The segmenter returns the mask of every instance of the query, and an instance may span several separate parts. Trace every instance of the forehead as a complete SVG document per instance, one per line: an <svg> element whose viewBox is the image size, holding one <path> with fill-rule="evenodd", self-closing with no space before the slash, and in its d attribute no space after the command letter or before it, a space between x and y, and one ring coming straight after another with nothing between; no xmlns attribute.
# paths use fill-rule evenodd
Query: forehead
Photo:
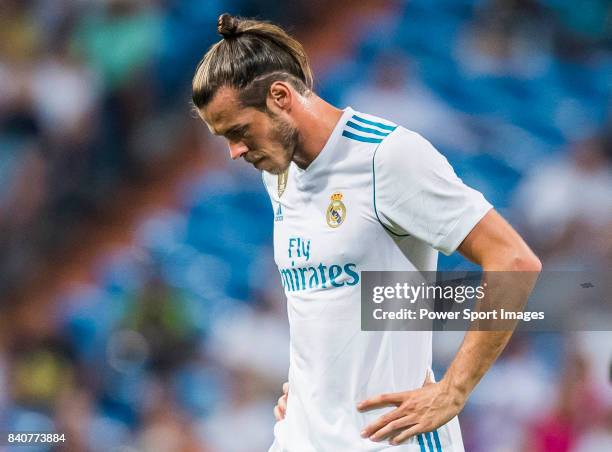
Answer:
<svg viewBox="0 0 612 452"><path fill-rule="evenodd" d="M240 121L248 120L250 108L243 108L238 99L236 90L228 87L221 87L215 94L210 102L203 108L200 111L202 118L214 133L222 132Z"/></svg>

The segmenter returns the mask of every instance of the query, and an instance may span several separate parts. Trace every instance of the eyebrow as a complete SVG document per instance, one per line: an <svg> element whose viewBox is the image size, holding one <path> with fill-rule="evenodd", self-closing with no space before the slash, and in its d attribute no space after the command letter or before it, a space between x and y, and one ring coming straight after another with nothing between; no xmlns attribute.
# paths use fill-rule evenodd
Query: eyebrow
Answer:
<svg viewBox="0 0 612 452"><path fill-rule="evenodd" d="M224 136L231 135L245 130L248 128L248 124L237 124L233 126L224 131L221 131L213 130L214 135Z"/></svg>

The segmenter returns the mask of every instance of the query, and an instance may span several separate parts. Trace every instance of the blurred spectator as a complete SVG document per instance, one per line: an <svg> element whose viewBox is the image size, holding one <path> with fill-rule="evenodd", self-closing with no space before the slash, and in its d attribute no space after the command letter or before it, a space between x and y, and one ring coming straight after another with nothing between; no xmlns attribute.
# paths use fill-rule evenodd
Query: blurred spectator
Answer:
<svg viewBox="0 0 612 452"><path fill-rule="evenodd" d="M271 445L273 438L274 418L270 416L270 393L266 391L266 384L246 367L231 371L228 390L230 396L229 400L208 419L203 422L200 427L201 436L209 439L213 451L218 452L247 452L265 450ZM227 431L230 425L231 431L240 431L241 435L231 434Z"/></svg>
<svg viewBox="0 0 612 452"><path fill-rule="evenodd" d="M160 21L156 2L152 0L109 0L103 3L103 8L93 8L83 16L73 37L73 44L84 56L89 66L102 76L107 89L114 90L124 85L130 78L133 72L146 66L150 61L155 49L155 43L159 41Z"/></svg>
<svg viewBox="0 0 612 452"><path fill-rule="evenodd" d="M0 57L17 68L23 63L36 57L42 41L42 31L39 27L35 15L35 1L29 0L5 0L0 5Z"/></svg>
<svg viewBox="0 0 612 452"><path fill-rule="evenodd" d="M522 217L524 229L529 240L543 258L545 262L557 266L590 266L594 268L598 265L605 267L611 264L610 231L612 227L612 137L609 131L575 143L572 147L571 154L561 160L545 162L528 175L517 191L516 210Z"/></svg>
<svg viewBox="0 0 612 452"><path fill-rule="evenodd" d="M471 397L471 406L467 409L462 422L465 433L466 448L473 451L500 452L520 451L523 432L530 427L534 419L547 410L553 399L555 380L554 376L539 359L526 336L516 335L510 342L502 360L485 376Z"/></svg>
<svg viewBox="0 0 612 452"><path fill-rule="evenodd" d="M592 56L602 49L610 48L612 41L612 4L605 0L587 0L579 3L567 1L551 1L547 2L553 10L557 19L557 28L555 34L555 43L558 54L563 57L577 59L584 59Z"/></svg>
<svg viewBox="0 0 612 452"><path fill-rule="evenodd" d="M144 450L154 452L206 452L214 450L207 447L207 441L203 438L199 438L189 420L175 403L173 398L166 387L160 385L150 388L152 392L147 408L144 414L143 427L137 441L138 450Z"/></svg>
<svg viewBox="0 0 612 452"><path fill-rule="evenodd" d="M94 111L100 91L99 82L95 72L89 67L83 64L70 49L67 36L60 36L55 46L50 53L39 60L32 72L31 89L32 102L44 133L52 143L62 144L62 140L67 140L66 145L84 145L86 136L90 135L94 120Z"/></svg>
<svg viewBox="0 0 612 452"><path fill-rule="evenodd" d="M270 307L271 303L260 303L253 308L246 306L234 310L230 315L218 320L213 330L210 343L211 351L218 361L230 368L248 368L252 372L272 382L269 386L274 387L275 383L287 377L288 373L289 348L280 344L288 344L289 337L287 324L284 317L278 315L286 311L277 309L273 311Z"/></svg>
<svg viewBox="0 0 612 452"><path fill-rule="evenodd" d="M458 60L467 73L474 75L510 76L524 78L532 78L546 70L550 62L549 55L552 36L552 28L547 11L543 4L536 0L491 0L481 4L472 23L461 40L457 41L456 51Z"/></svg>
<svg viewBox="0 0 612 452"><path fill-rule="evenodd" d="M40 343L22 344L13 352L17 355L12 364L10 383L14 400L18 405L49 412L61 392L72 385L76 376L72 361L73 357L69 345L54 339Z"/></svg>
<svg viewBox="0 0 612 452"><path fill-rule="evenodd" d="M523 450L542 452L568 452L574 449L580 437L590 428L599 424L599 420L601 416L601 406L591 384L589 364L581 354L571 354L565 365L560 384L558 388L559 393L556 404L548 413L535 420L529 430L529 435Z"/></svg>
<svg viewBox="0 0 612 452"><path fill-rule="evenodd" d="M401 56L399 49L382 52L374 62L372 76L348 90L342 101L342 105L349 105L358 110L381 116L419 133L434 143L451 149L472 152L477 148L477 140L465 124L467 120L461 113L452 109L439 98L424 84L417 77L412 63Z"/></svg>
<svg viewBox="0 0 612 452"><path fill-rule="evenodd" d="M138 359L134 352L138 355L144 353L153 371L164 373L173 371L183 363L191 358L196 350L197 330L186 310L185 302L179 291L168 286L165 281L158 276L153 276L145 285L138 294L133 306L126 314L123 326L131 329L133 334L123 334L123 339L116 346L125 349L116 353L125 353L128 360ZM137 345L141 337L143 342L141 346ZM138 351L141 347L145 347L143 351Z"/></svg>
<svg viewBox="0 0 612 452"><path fill-rule="evenodd" d="M586 433L583 438L579 439L575 448L576 452L589 452L609 450L612 449L612 412L609 412L599 425L595 426L592 430Z"/></svg>

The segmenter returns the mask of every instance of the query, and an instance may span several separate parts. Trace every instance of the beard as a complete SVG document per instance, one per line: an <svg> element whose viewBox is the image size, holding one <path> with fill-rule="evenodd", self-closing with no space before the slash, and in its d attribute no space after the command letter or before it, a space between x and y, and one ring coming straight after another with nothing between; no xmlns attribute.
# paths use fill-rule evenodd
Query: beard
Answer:
<svg viewBox="0 0 612 452"><path fill-rule="evenodd" d="M268 170L271 174L280 174L288 168L295 154L301 148L301 137L298 129L272 112L270 113L272 124L271 136L270 137L272 141L278 143L281 148L281 154L282 162L275 168Z"/></svg>

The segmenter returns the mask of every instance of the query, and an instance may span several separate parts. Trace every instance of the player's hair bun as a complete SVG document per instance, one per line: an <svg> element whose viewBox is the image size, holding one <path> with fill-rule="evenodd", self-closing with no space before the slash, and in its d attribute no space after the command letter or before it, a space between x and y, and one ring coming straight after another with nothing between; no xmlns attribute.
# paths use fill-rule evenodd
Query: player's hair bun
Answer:
<svg viewBox="0 0 612 452"><path fill-rule="evenodd" d="M239 20L227 13L225 13L219 16L217 28L218 33L222 35L225 39L239 35L238 30Z"/></svg>

